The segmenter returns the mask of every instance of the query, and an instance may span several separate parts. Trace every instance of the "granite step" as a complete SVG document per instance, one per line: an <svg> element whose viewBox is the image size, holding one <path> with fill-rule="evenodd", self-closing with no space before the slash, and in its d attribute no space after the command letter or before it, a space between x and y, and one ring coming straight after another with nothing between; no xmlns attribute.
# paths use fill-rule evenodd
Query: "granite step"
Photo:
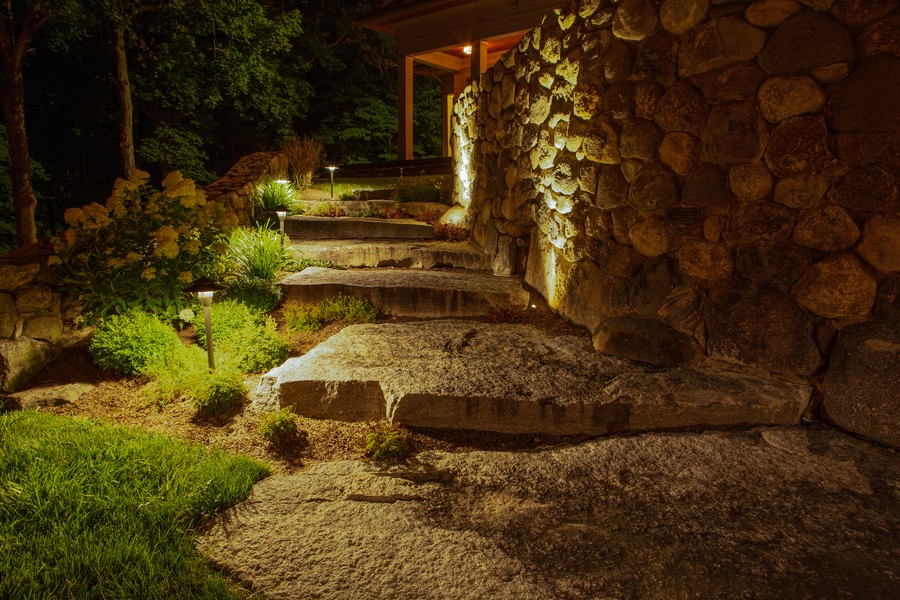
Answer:
<svg viewBox="0 0 900 600"><path fill-rule="evenodd" d="M491 265L487 254L470 241L452 242L433 240L420 241L408 240L294 240L291 250L294 257L330 261L339 266L357 268L367 268L386 267L420 269L445 268L456 268L474 271L491 271Z"/></svg>
<svg viewBox="0 0 900 600"><path fill-rule="evenodd" d="M345 217L290 216L285 219L284 228L285 234L292 239L365 239L370 238L431 240L434 236L433 227L426 223L409 219L388 219Z"/></svg>
<svg viewBox="0 0 900 600"><path fill-rule="evenodd" d="M285 277L281 282L285 302L317 303L340 294L369 300L386 315L424 318L484 316L499 308L528 308L530 296L517 277L498 277L481 273L450 271L375 269L345 270L311 267Z"/></svg>
<svg viewBox="0 0 900 600"><path fill-rule="evenodd" d="M770 378L728 365L708 363L700 366L654 367L594 352L588 336L552 336L529 325L492 324L458 320L349 326L302 357L292 358L265 375L252 395L254 409L271 410L289 406L306 417L352 421L383 419L415 427L462 429L512 433L579 434L588 435L670 429L796 424L810 399L811 387L803 383Z"/></svg>

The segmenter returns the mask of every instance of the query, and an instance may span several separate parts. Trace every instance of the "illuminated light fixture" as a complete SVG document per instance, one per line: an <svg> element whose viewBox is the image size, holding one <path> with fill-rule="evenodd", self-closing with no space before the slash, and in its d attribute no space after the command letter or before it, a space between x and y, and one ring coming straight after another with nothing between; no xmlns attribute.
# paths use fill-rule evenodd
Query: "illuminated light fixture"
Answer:
<svg viewBox="0 0 900 600"><path fill-rule="evenodd" d="M331 197L333 200L334 196L334 172L339 168L336 166L327 166L329 167L325 167L330 171L331 187Z"/></svg>
<svg viewBox="0 0 900 600"><path fill-rule="evenodd" d="M285 219L287 215L287 210L276 210L275 213L279 220L280 233L284 236L284 225Z"/></svg>
<svg viewBox="0 0 900 600"><path fill-rule="evenodd" d="M283 186L287 185L290 183L289 180L285 179L276 179L275 182Z"/></svg>
<svg viewBox="0 0 900 600"><path fill-rule="evenodd" d="M473 51L473 49L472 45L465 45L463 48L463 53L467 55L471 55Z"/></svg>
<svg viewBox="0 0 900 600"><path fill-rule="evenodd" d="M203 308L205 323L205 330L207 346L208 362L210 372L215 370L214 354L212 337L210 307L215 292L225 290L226 287L217 283L211 279L205 277L196 280L183 291L196 295Z"/></svg>

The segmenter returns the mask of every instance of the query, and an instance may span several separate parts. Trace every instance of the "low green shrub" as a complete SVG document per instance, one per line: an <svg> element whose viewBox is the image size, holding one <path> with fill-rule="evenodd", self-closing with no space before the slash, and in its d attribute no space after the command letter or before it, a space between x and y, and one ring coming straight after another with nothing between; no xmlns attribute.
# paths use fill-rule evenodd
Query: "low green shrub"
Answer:
<svg viewBox="0 0 900 600"><path fill-rule="evenodd" d="M295 415L291 407L287 407L275 412L263 413L260 418L259 429L261 435L274 445L277 445L285 443L292 439L296 438L299 431Z"/></svg>
<svg viewBox="0 0 900 600"><path fill-rule="evenodd" d="M216 343L218 348L240 367L241 371L258 373L266 371L282 363L290 353L290 346L278 333L275 321L270 317L266 317L262 324L252 323L246 323L239 328L233 330L223 339Z"/></svg>
<svg viewBox="0 0 900 600"><path fill-rule="evenodd" d="M216 353L216 370L210 373L207 353L198 347L186 347L180 344L172 353L155 361L147 367L147 373L152 381L151 393L155 393L157 400L162 404L182 397L194 402L203 413L212 414L224 411L241 403L245 394L243 383L243 376L235 361L224 352Z"/></svg>
<svg viewBox="0 0 900 600"><path fill-rule="evenodd" d="M262 278L250 276L242 276L228 282L225 298L243 303L255 311L263 312L269 312L275 309L280 304L283 294L280 286L273 282Z"/></svg>
<svg viewBox="0 0 900 600"><path fill-rule="evenodd" d="M339 193L339 199L342 201L354 201L358 199L356 193L349 191Z"/></svg>
<svg viewBox="0 0 900 600"><path fill-rule="evenodd" d="M386 218L384 213L374 208L367 208L359 211L355 212L352 216L359 218Z"/></svg>
<svg viewBox="0 0 900 600"><path fill-rule="evenodd" d="M202 413L213 414L224 412L241 404L246 392L243 382L243 376L240 370L236 368L218 368L216 371L209 373L204 385L198 389L191 390L191 397Z"/></svg>
<svg viewBox="0 0 900 600"><path fill-rule="evenodd" d="M297 191L293 184L286 180L278 180L264 179L259 181L251 196L254 208L254 221L258 226L267 228L272 227L277 228L278 222L276 211L280 210L293 211L296 205L298 197Z"/></svg>
<svg viewBox="0 0 900 600"><path fill-rule="evenodd" d="M441 197L441 186L440 182L425 180L412 179L410 180L402 180L397 188L397 201L402 203L409 202L439 202Z"/></svg>
<svg viewBox="0 0 900 600"><path fill-rule="evenodd" d="M225 299L213 303L210 308L211 316L211 330L213 341L217 343L233 335L237 331L249 326L257 326L263 322L263 313L238 300ZM199 315L194 321L196 339L201 347L206 348L205 328L203 318Z"/></svg>
<svg viewBox="0 0 900 600"><path fill-rule="evenodd" d="M161 321L156 316L134 309L123 314L104 317L95 331L89 347L90 352L96 364L102 368L112 370L125 375L143 374L148 365L152 362L170 355L181 344L172 326Z"/></svg>
<svg viewBox="0 0 900 600"><path fill-rule="evenodd" d="M332 322L341 321L348 324L375 322L378 312L377 308L366 300L340 295L336 297L326 299L317 305L290 304L285 307L284 316L287 325L292 329L303 332L315 331Z"/></svg>
<svg viewBox="0 0 900 600"><path fill-rule="evenodd" d="M264 224L254 228L237 228L230 234L228 250L225 256L226 267L229 273L238 279L250 277L274 282L279 272L287 267L293 261L289 251L290 246L279 231L267 229Z"/></svg>
<svg viewBox="0 0 900 600"><path fill-rule="evenodd" d="M412 449L408 434L404 430L397 428L384 428L367 433L364 454L364 456L372 460L379 461L389 460L398 462L404 460L410 453Z"/></svg>

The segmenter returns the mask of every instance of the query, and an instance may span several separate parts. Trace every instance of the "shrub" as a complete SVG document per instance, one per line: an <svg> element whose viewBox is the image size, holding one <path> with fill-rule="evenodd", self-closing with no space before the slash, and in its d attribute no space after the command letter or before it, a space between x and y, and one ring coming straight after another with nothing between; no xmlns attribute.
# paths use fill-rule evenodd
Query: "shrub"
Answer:
<svg viewBox="0 0 900 600"><path fill-rule="evenodd" d="M287 161L291 179L299 190L303 190L309 187L314 173L320 164L324 147L322 142L314 138L296 135L282 143L281 148Z"/></svg>
<svg viewBox="0 0 900 600"><path fill-rule="evenodd" d="M112 370L125 375L143 374L150 364L166 357L174 352L181 345L177 335L171 326L162 322L155 316L139 310L131 310L124 314L107 316L100 323L93 336L89 350L96 364L102 368Z"/></svg>
<svg viewBox="0 0 900 600"><path fill-rule="evenodd" d="M378 312L376 307L366 300L340 295L333 298L326 299L317 305L290 304L285 307L284 314L285 321L290 328L301 332L315 331L332 322L341 321L348 324L359 323L371 323L375 322Z"/></svg>
<svg viewBox="0 0 900 600"><path fill-rule="evenodd" d="M411 452L411 446L408 434L404 430L396 428L378 429L367 434L364 455L368 458L377 461L390 460L399 462L405 459Z"/></svg>
<svg viewBox="0 0 900 600"><path fill-rule="evenodd" d="M465 241L469 235L469 231L459 226L447 223L436 223L433 225L434 231L434 239L455 242Z"/></svg>
<svg viewBox="0 0 900 600"><path fill-rule="evenodd" d="M176 171L163 179L161 192L147 185L148 174L136 170L128 180L117 180L112 194L104 206L95 202L85 207L68 209L64 216L69 228L52 241L56 254L47 263L58 267L64 285L81 296L87 321L92 322L108 314L117 314L135 308L174 319L192 301L181 290L199 276L216 276L220 256L227 248L225 234L238 225L236 216L223 203L207 202L204 193Z"/></svg>
<svg viewBox="0 0 900 600"><path fill-rule="evenodd" d="M354 192L350 191L346 191L339 194L339 199L342 201L353 201L357 200L357 196Z"/></svg>
<svg viewBox="0 0 900 600"><path fill-rule="evenodd" d="M345 216L346 214L343 208L331 203L327 203L323 205L317 205L307 213L309 216L328 217L336 218Z"/></svg>
<svg viewBox="0 0 900 600"><path fill-rule="evenodd" d="M397 201L402 203L409 202L436 202L440 201L441 191L441 185L440 181L425 180L414 179L412 180L401 180L397 189Z"/></svg>
<svg viewBox="0 0 900 600"><path fill-rule="evenodd" d="M384 218L389 219L409 219L414 217L411 214L405 211L398 209L387 209L384 213Z"/></svg>
<svg viewBox="0 0 900 600"><path fill-rule="evenodd" d="M352 216L360 218L386 218L384 214L380 211L374 208L367 208L354 213Z"/></svg>
<svg viewBox="0 0 900 600"><path fill-rule="evenodd" d="M298 427L295 416L291 407L287 407L275 412L263 413L260 418L259 429L261 435L274 445L279 445L296 438L298 433Z"/></svg>
<svg viewBox="0 0 900 600"><path fill-rule="evenodd" d="M435 209L429 209L425 211L416 215L416 218L420 221L433 225L436 225L440 220L443 215L442 211Z"/></svg>
<svg viewBox="0 0 900 600"><path fill-rule="evenodd" d="M245 393L242 374L234 360L224 353L216 353L216 371L209 372L207 353L197 347L186 347L180 344L170 354L151 363L146 370L153 383L158 400L163 403L182 397L187 398L194 402L202 412L210 414L226 410L241 403Z"/></svg>
<svg viewBox="0 0 900 600"><path fill-rule="evenodd" d="M213 341L218 342L232 336L234 332L242 329L249 325L256 326L262 322L264 314L239 301L231 299L226 299L221 301L214 302L210 308L211 316L211 330ZM198 317L195 321L195 336L201 347L205 347L206 343L203 321Z"/></svg>
<svg viewBox="0 0 900 600"><path fill-rule="evenodd" d="M272 282L281 270L285 269L292 261L289 248L279 231L267 229L264 225L256 228L237 228L230 234L228 250L225 256L226 267L231 274L239 278L244 277L250 277L262 279Z"/></svg>
<svg viewBox="0 0 900 600"><path fill-rule="evenodd" d="M246 392L243 382L243 377L240 369L233 368L220 368L213 372L209 372L202 385L189 391L189 395L202 413L213 414L224 412L241 404Z"/></svg>
<svg viewBox="0 0 900 600"><path fill-rule="evenodd" d="M259 181L251 197L254 209L254 220L260 228L271 229L277 228L279 222L275 211L281 210L292 211L296 207L297 199L297 191L291 182L280 180L272 180L267 178Z"/></svg>
<svg viewBox="0 0 900 600"><path fill-rule="evenodd" d="M248 323L239 328L232 330L220 343L216 342L222 353L227 354L244 372L264 372L282 363L290 353L290 346L278 333L275 320L267 316L262 324Z"/></svg>
<svg viewBox="0 0 900 600"><path fill-rule="evenodd" d="M278 284L262 278L249 276L241 276L228 282L225 298L243 303L252 309L259 312L269 312L275 309L281 301L283 295L281 288Z"/></svg>

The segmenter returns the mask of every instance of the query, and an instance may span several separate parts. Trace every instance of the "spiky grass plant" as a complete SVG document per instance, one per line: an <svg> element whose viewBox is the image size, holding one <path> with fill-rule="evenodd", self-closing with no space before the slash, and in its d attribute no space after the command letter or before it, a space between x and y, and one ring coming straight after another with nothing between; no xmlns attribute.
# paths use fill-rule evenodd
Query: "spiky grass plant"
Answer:
<svg viewBox="0 0 900 600"><path fill-rule="evenodd" d="M292 260L289 250L289 246L279 232L261 225L254 228L239 228L234 230L229 239L229 247L225 257L226 265L229 272L237 278L250 277L262 279L268 281L274 281L279 271L286 269L290 265Z"/></svg>
<svg viewBox="0 0 900 600"><path fill-rule="evenodd" d="M303 190L309 187L314 173L321 163L324 146L320 140L304 136L295 136L283 142L281 148L287 161L291 179L298 190Z"/></svg>
<svg viewBox="0 0 900 600"><path fill-rule="evenodd" d="M275 180L264 178L258 182L252 196L254 211L254 220L260 226L265 225L271 228L277 228L278 222L276 211L283 210L290 212L296 212L298 196L297 188L291 182L284 180Z"/></svg>

